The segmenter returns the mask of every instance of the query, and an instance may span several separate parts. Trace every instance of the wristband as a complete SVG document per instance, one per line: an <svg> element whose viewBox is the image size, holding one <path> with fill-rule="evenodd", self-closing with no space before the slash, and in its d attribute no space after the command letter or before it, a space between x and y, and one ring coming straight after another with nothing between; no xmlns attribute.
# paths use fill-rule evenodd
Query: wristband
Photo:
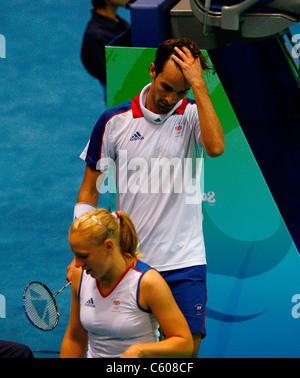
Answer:
<svg viewBox="0 0 300 378"><path fill-rule="evenodd" d="M82 215L89 211L97 209L96 208L96 207L88 203L80 202L78 203L76 203L74 209L73 221L74 221Z"/></svg>

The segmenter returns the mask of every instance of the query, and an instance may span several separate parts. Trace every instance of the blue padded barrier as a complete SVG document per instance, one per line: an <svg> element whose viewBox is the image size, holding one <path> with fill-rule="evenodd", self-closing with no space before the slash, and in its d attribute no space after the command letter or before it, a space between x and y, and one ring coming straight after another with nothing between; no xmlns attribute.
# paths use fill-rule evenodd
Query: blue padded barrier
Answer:
<svg viewBox="0 0 300 378"><path fill-rule="evenodd" d="M136 0L127 2L127 7L130 11L131 20L132 42L132 47L158 47L159 44L170 37L170 9L177 4L179 0Z"/></svg>

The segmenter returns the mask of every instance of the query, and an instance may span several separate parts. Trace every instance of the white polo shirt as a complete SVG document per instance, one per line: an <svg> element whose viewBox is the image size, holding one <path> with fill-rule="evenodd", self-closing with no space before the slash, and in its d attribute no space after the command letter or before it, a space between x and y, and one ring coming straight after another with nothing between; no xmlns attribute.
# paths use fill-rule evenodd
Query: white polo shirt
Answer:
<svg viewBox="0 0 300 378"><path fill-rule="evenodd" d="M82 271L81 279L78 296L80 301L80 319L83 326L88 332L89 337L87 358L119 358L132 344L143 343L157 342L159 338L158 324L155 318L151 312L142 309L139 304L140 281L143 276L151 267L138 260L134 267L130 266L109 293L103 294L96 279Z"/></svg>
<svg viewBox="0 0 300 378"><path fill-rule="evenodd" d="M206 264L206 257L202 225L202 210L200 186L201 171L203 160L203 148L199 142L200 130L197 107L194 101L184 98L167 114L154 114L144 107L149 84L133 100L107 110L102 115L95 126L90 139L80 157L94 169L106 172L110 165L114 165L117 193L117 209L123 211L129 215L135 225L141 244L141 248L144 253L142 260L159 271L165 271Z"/></svg>

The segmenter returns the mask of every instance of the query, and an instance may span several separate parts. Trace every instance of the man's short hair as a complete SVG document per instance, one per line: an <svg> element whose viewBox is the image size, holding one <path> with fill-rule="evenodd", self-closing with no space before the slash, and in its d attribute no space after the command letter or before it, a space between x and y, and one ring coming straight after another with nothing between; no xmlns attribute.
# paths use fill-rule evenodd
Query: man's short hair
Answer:
<svg viewBox="0 0 300 378"><path fill-rule="evenodd" d="M175 39L171 39L167 40L160 44L157 49L154 63L155 67L156 76L163 71L165 63L169 60L172 54L176 55L177 57L181 59L179 55L175 52L174 47L182 48L184 46L188 48L191 52L194 58L200 58L201 65L203 70L207 70L211 68L207 63L206 59L203 54L198 47L195 42L187 38L179 38Z"/></svg>

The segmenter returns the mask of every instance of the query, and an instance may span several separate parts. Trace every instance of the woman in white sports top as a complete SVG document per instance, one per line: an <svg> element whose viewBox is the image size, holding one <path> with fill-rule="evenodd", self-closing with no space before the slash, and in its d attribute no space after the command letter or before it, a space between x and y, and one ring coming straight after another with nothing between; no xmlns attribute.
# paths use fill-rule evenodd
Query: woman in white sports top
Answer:
<svg viewBox="0 0 300 378"><path fill-rule="evenodd" d="M72 298L70 319L68 327L61 346L61 357L78 358L89 357L111 358L120 357L128 358L159 357L187 357L191 355L193 350L193 341L187 322L178 307L167 284L158 272L138 259L138 238L133 224L129 217L123 212L110 213L104 209L97 209L84 214L73 223L69 231L69 240L71 251L75 254L76 266L72 280ZM164 340L159 341L159 325L165 335Z"/></svg>

